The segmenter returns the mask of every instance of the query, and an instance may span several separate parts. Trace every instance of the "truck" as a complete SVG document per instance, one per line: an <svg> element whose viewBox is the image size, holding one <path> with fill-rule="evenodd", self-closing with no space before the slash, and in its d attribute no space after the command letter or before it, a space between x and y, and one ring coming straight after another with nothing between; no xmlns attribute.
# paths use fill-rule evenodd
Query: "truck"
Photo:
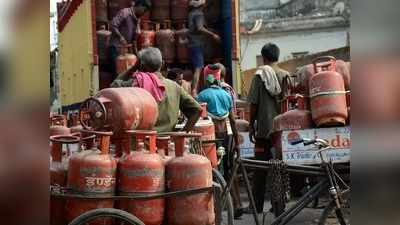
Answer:
<svg viewBox="0 0 400 225"><path fill-rule="evenodd" d="M97 44L96 32L99 27L104 21L99 20L100 14L106 13L107 22L110 22L115 14L118 10L128 6L129 1L125 0L71 0L59 2L57 6L58 22L58 73L59 87L58 96L62 109L63 113L77 110L81 102L91 96L93 96L100 90L100 76L102 72L102 66L99 62L98 43ZM209 8L217 8L218 14L217 23L215 27L221 35L222 43L222 63L227 67L227 80L240 94L240 69L239 64L240 60L239 31L239 0L215 0L209 1L205 11Z"/></svg>

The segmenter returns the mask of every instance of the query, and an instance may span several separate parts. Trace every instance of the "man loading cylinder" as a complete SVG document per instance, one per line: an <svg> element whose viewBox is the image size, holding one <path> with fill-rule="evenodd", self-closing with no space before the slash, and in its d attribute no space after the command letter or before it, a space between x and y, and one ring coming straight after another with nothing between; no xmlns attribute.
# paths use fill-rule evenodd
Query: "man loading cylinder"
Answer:
<svg viewBox="0 0 400 225"><path fill-rule="evenodd" d="M112 33L110 41L110 49L109 47L111 73L116 76L116 68L115 63L116 59L120 53L118 47L121 46L132 45L133 53L135 54L137 53L136 42L137 34L139 31L139 21L140 17L144 15L147 11L151 9L151 0L135 0L131 1L131 7L122 9L117 13L117 14L112 20L110 26Z"/></svg>
<svg viewBox="0 0 400 225"><path fill-rule="evenodd" d="M205 3L205 0L190 0L189 3L190 10L188 18L189 30L189 41L190 55L193 68L194 74L191 86L192 96L197 96L199 79L202 69L204 66L204 54L203 49L207 43L204 43L204 35L210 36L217 41L220 42L220 37L216 34L206 28L206 24L205 17L203 11Z"/></svg>

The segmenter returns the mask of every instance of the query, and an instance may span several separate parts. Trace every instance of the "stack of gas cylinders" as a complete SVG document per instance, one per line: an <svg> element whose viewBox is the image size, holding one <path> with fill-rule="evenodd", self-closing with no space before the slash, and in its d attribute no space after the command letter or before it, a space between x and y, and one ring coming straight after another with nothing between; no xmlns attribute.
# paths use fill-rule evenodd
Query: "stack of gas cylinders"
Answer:
<svg viewBox="0 0 400 225"><path fill-rule="evenodd" d="M136 39L137 50L150 46L159 48L162 53L163 59L168 67L178 67L183 69L190 76L184 78L188 80L192 79L190 67L190 52L188 46L188 15L189 11L188 0L153 0L151 11L140 18L140 31ZM113 76L105 69L112 63L109 58L109 50L111 34L110 23L113 18L117 15L118 11L124 8L130 7L131 0L96 0L96 5L97 49L99 57L100 69L100 83L105 85L100 85L100 89L108 87L112 80ZM125 70L130 66L135 64L137 60L130 46L119 46L119 50L120 56L117 58L116 67L118 74ZM212 63L221 61L221 55L222 49L221 44L210 38L204 37L206 44L204 50L205 63ZM216 33L219 28L218 20L221 9L219 1L210 1L204 10L208 26Z"/></svg>
<svg viewBox="0 0 400 225"><path fill-rule="evenodd" d="M51 224L66 224L86 211L99 208L116 208L121 209L134 215L147 225L157 225L166 224L173 225L206 224L215 224L213 193L209 192L187 196L151 199L152 200L134 199L112 200L112 196L120 195L131 196L158 194L181 191L212 186L212 166L210 160L204 156L190 153L187 138L201 139L201 134L173 133L159 134L146 128L153 126L157 117L157 105L155 101L147 101L150 94L138 88L113 88L101 90L98 95L83 102L79 114L73 114L73 123L71 128L61 125L51 125L64 127L56 129L70 131L73 127L75 133L58 134L50 136L51 146L51 154L50 175L52 188L67 188L67 192L73 196L64 198L51 197ZM64 153L64 149L79 143L79 151ZM94 221L93 224L112 224L113 220L107 221ZM118 150L110 146L120 146ZM74 196L84 196L88 198L79 198ZM79 122L75 119L79 115Z"/></svg>
<svg viewBox="0 0 400 225"><path fill-rule="evenodd" d="M273 125L273 138L275 146L280 150L280 135L283 130L294 130L314 128L330 127L347 126L350 122L350 64L341 60L337 60L331 56L324 56L316 59L310 64L300 68L295 74L294 81L289 78L284 82L283 89L284 96L281 107L281 114L274 118Z"/></svg>

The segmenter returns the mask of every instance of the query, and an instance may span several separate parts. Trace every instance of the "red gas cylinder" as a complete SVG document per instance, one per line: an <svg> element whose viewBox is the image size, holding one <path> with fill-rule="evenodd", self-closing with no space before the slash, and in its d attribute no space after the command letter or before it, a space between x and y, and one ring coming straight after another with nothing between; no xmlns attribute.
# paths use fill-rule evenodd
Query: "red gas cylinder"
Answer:
<svg viewBox="0 0 400 225"><path fill-rule="evenodd" d="M315 75L317 71L332 70L328 68L332 65L330 62L332 60L336 60L334 57L328 56L324 56L316 59L318 61L317 66L317 70L314 69L314 65L312 64L305 65L296 72L297 81L297 85L296 89L298 93L306 97L310 96L309 95L309 84L311 77ZM350 72L347 63L341 60L337 60L336 63L336 67L334 70L343 76L344 84L346 90L350 90Z"/></svg>
<svg viewBox="0 0 400 225"><path fill-rule="evenodd" d="M107 5L108 1L106 0L95 0L96 13L96 21L99 22L108 22L108 9Z"/></svg>
<svg viewBox="0 0 400 225"><path fill-rule="evenodd" d="M313 123L310 111L306 110L305 109L304 101L304 97L300 95L295 96L287 96L284 100L282 104L282 111L283 113L275 117L273 121L273 131L295 130L313 128ZM289 106L292 104L294 108L290 110Z"/></svg>
<svg viewBox="0 0 400 225"><path fill-rule="evenodd" d="M59 135L68 135L72 132L70 130L66 125L66 117L63 115L53 115L50 119L50 136Z"/></svg>
<svg viewBox="0 0 400 225"><path fill-rule="evenodd" d="M158 117L158 106L152 95L142 88L109 88L99 91L96 96L86 100L81 104L80 111L80 118L82 126L86 129L91 130L107 130L112 131L116 134L123 134L126 130L135 129L151 129L154 125Z"/></svg>
<svg viewBox="0 0 400 225"><path fill-rule="evenodd" d="M184 151L188 151L188 149L184 149L185 141L185 137L199 137L201 134L176 133L171 135L174 140L176 157L174 158L167 164L166 169L167 190L170 192L190 189L211 187L213 182L212 177L212 167L209 160L203 156L189 153L183 154ZM213 197L212 193L203 193L190 196L172 197L167 199L167 225L210 225L215 224L215 219Z"/></svg>
<svg viewBox="0 0 400 225"><path fill-rule="evenodd" d="M181 22L188 19L189 7L188 0L171 0L170 11L171 12L170 15L172 21L173 19L173 22Z"/></svg>
<svg viewBox="0 0 400 225"><path fill-rule="evenodd" d="M136 65L137 61L137 57L133 54L129 53L129 51L132 51L132 46L130 43L129 45L123 46L119 46L120 55L117 57L116 62L116 70L118 74L120 74L124 72L130 68L132 66Z"/></svg>
<svg viewBox="0 0 400 225"><path fill-rule="evenodd" d="M96 31L97 43L97 47L99 59L99 63L104 64L108 62L109 56L108 50L109 48L111 35L112 33L111 31L107 30L105 25L102 25L99 30Z"/></svg>
<svg viewBox="0 0 400 225"><path fill-rule="evenodd" d="M121 145L127 144L126 130L135 129L152 129L155 124L158 117L158 107L156 102L151 94L142 88L108 88L100 91L94 98L90 98L86 100L81 104L80 113L80 118L82 126L86 129L91 130L104 130L113 131L113 143L116 144L116 155L122 155L122 149Z"/></svg>
<svg viewBox="0 0 400 225"><path fill-rule="evenodd" d="M118 190L119 194L126 195L142 194L161 193L165 191L165 166L161 157L156 152L156 131L126 131L130 134L136 134L136 144L137 142L136 152L126 151L120 159L118 163ZM164 217L164 198L148 200L121 200L119 203L119 208L136 216L146 225L161 225ZM144 147L143 137L149 141L148 147L146 153Z"/></svg>
<svg viewBox="0 0 400 225"><path fill-rule="evenodd" d="M236 119L236 127L239 133L240 132L248 132L249 130L249 122L246 120L240 119Z"/></svg>
<svg viewBox="0 0 400 225"><path fill-rule="evenodd" d="M346 94L343 76L336 71L336 60L332 57L317 58L313 63L316 74L311 77L309 84L309 90L311 101L311 106L312 118L318 127L325 126L336 126L345 125L348 114L346 104ZM322 59L329 59L330 67L329 65L330 70L317 72L317 62Z"/></svg>
<svg viewBox="0 0 400 225"><path fill-rule="evenodd" d="M152 0L152 4L151 17L152 20L158 22L162 22L170 19L170 0Z"/></svg>
<svg viewBox="0 0 400 225"><path fill-rule="evenodd" d="M155 36L156 38L156 34L154 30L153 28L152 30L152 22L148 21L142 21L141 24L141 32L138 34L137 41L138 50L148 47L156 46L155 45L156 41Z"/></svg>
<svg viewBox="0 0 400 225"><path fill-rule="evenodd" d="M173 63L175 58L175 37L174 32L170 29L171 25L169 21L167 21L163 23L163 27L156 32L156 45L160 50L161 51L163 60L167 63Z"/></svg>
<svg viewBox="0 0 400 225"><path fill-rule="evenodd" d="M205 103L201 103L202 108L202 112L200 118L195 125L194 129L193 130L194 132L201 133L202 135L201 139L203 143L202 146L203 151L208 159L210 160L213 167L215 168L218 166L218 162L216 148L216 144L214 143L207 143L207 141L211 141L216 139L214 123L210 117L208 117L207 110L207 104Z"/></svg>
<svg viewBox="0 0 400 225"><path fill-rule="evenodd" d="M68 188L73 192L77 194L95 196L110 196L114 195L115 190L117 162L109 153L110 136L112 135L112 132L85 131L85 132L98 135L99 141L99 149L94 148L72 155L69 161L69 165L67 183ZM93 209L102 208L113 208L113 199L93 199L71 198L66 201L66 217L69 222L83 213ZM111 224L112 221L105 221L102 219L89 224Z"/></svg>
<svg viewBox="0 0 400 225"><path fill-rule="evenodd" d="M65 187L67 182L67 170L68 166L66 162L61 159L63 159L62 154L62 144L74 144L79 143L80 139L81 138L69 135L57 135L49 137L52 143L51 154L52 160L50 164L50 185L53 187ZM65 200L60 198L56 198L52 196L50 198L50 225L62 225L66 223L64 212Z"/></svg>
<svg viewBox="0 0 400 225"><path fill-rule="evenodd" d="M271 135L273 145L277 150L277 157L281 159L282 155L281 156L282 150L281 137L282 131L289 130L308 129L313 127L313 123L311 113L310 111L306 110L304 99L304 97L300 95L294 96L287 96L282 103L282 110L281 108L282 113L274 118L273 123L273 132Z"/></svg>
<svg viewBox="0 0 400 225"><path fill-rule="evenodd" d="M173 158L170 154L169 148L171 143L170 140L170 136L166 136L162 135L161 136L157 136L157 141L156 139L157 145L157 149L158 153L163 159L164 163L166 163L171 159Z"/></svg>
<svg viewBox="0 0 400 225"><path fill-rule="evenodd" d="M79 113L76 112L71 114L72 126L70 128L70 132L73 133L78 133L83 129L82 125L80 125L79 117Z"/></svg>
<svg viewBox="0 0 400 225"><path fill-rule="evenodd" d="M175 33L175 37L176 57L176 61L183 64L188 63L190 60L190 54L188 45L189 43L188 34L189 36L189 29L186 28L185 23L184 21L183 23L181 23L178 29Z"/></svg>

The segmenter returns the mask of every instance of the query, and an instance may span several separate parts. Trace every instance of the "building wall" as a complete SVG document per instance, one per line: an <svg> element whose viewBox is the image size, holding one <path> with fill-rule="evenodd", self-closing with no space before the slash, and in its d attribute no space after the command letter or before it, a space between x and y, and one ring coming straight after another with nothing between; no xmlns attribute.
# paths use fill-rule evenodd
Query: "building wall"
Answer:
<svg viewBox="0 0 400 225"><path fill-rule="evenodd" d="M268 42L272 42L276 44L280 47L281 51L280 62L291 58L293 52L302 52L306 51L310 54L329 50L331 49L343 47L347 45L347 33L350 28L331 28L333 29L317 30L295 31L295 32L276 34L273 35L264 33L252 35L241 34L241 60L242 58L241 67L242 71L256 67L257 63L256 58L260 53L262 46Z"/></svg>

